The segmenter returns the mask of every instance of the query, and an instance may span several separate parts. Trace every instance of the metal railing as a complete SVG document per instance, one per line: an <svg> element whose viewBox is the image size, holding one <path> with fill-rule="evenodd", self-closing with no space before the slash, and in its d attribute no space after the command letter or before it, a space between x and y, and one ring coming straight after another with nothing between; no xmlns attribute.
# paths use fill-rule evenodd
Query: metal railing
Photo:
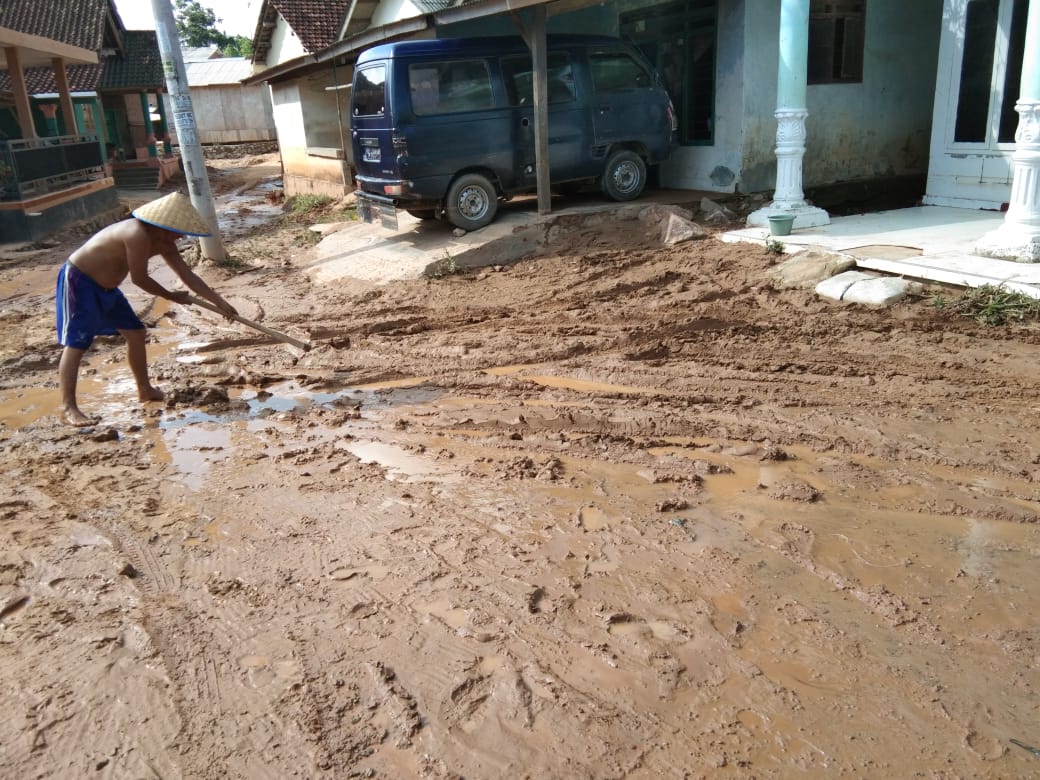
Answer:
<svg viewBox="0 0 1040 780"><path fill-rule="evenodd" d="M43 138L0 141L0 201L17 201L63 190L75 185L104 178L104 172L102 151L97 138L93 136L62 136Z"/></svg>

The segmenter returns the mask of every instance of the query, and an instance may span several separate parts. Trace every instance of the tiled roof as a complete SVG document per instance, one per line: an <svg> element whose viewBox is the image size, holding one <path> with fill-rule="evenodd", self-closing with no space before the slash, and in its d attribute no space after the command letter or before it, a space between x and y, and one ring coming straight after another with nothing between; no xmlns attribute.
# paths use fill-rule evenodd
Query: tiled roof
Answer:
<svg viewBox="0 0 1040 780"><path fill-rule="evenodd" d="M155 31L145 30L141 31L126 31L125 36L126 57L114 56L102 57L100 64L68 66L67 70L70 92L128 92L165 90L165 80ZM28 68L24 72L27 90L30 95L56 92L57 88L52 69L47 67ZM0 90L11 88L9 73L0 70Z"/></svg>
<svg viewBox="0 0 1040 780"><path fill-rule="evenodd" d="M153 30L134 30L124 32L125 48L125 56L105 58L103 75L100 86L103 91L130 91L163 89L165 85L163 67L157 41L157 33Z"/></svg>
<svg viewBox="0 0 1040 780"><path fill-rule="evenodd" d="M269 0L297 35L306 51L312 53L328 47L337 41L347 11L350 5L350 0Z"/></svg>
<svg viewBox="0 0 1040 780"><path fill-rule="evenodd" d="M0 5L0 25L20 32L39 36L98 52L103 44L109 0L1 0Z"/></svg>
<svg viewBox="0 0 1040 780"><path fill-rule="evenodd" d="M70 92L92 92L97 91L101 78L102 65L78 65L66 67ZM36 67L24 70L27 92L31 95L58 92L52 69L48 67ZM0 90L11 89L11 83L8 71L4 70L0 72Z"/></svg>

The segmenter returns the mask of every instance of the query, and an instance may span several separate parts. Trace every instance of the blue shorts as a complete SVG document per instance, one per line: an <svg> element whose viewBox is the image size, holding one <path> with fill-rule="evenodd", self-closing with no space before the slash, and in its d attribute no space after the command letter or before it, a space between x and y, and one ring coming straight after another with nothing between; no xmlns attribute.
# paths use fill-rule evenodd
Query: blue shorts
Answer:
<svg viewBox="0 0 1040 780"><path fill-rule="evenodd" d="M57 331L60 344L77 349L88 349L96 335L114 335L120 330L134 330L143 329L144 325L136 315L123 293L118 289L106 289L67 261L59 271L56 292Z"/></svg>

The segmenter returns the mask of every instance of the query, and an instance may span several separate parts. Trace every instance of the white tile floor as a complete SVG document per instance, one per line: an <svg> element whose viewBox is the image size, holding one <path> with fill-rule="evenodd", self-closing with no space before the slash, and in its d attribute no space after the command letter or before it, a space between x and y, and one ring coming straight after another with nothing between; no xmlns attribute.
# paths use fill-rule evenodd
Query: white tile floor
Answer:
<svg viewBox="0 0 1040 780"><path fill-rule="evenodd" d="M790 251L816 246L856 257L858 268L961 286L1002 285L1040 299L1040 263L1017 263L973 255L975 245L979 238L1003 224L1004 215L996 212L932 206L911 208L843 217L832 217L831 225L794 230L789 236L775 237ZM745 228L724 233L724 241L748 241L762 243L770 238L768 228Z"/></svg>

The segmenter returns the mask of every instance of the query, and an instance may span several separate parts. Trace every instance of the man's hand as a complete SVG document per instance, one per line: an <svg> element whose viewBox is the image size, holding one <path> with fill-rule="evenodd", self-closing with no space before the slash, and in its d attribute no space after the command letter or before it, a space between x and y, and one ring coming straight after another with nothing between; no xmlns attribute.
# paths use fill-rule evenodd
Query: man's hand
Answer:
<svg viewBox="0 0 1040 780"><path fill-rule="evenodd" d="M226 301L221 298L219 303L217 304L221 311L228 320L232 320L238 313L234 307Z"/></svg>

